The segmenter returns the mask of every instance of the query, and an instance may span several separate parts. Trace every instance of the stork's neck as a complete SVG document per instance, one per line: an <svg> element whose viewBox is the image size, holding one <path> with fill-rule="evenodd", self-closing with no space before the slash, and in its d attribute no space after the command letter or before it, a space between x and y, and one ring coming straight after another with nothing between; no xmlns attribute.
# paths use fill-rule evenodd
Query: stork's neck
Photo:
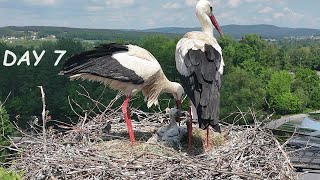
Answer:
<svg viewBox="0 0 320 180"><path fill-rule="evenodd" d="M175 82L172 82L167 79L165 79L163 83L163 87L162 91L164 92L173 94L174 96L178 93L177 92L178 87L177 87L179 84Z"/></svg>
<svg viewBox="0 0 320 180"><path fill-rule="evenodd" d="M170 125L169 123L170 128L174 127L178 127L177 123L175 118L177 117L174 115L170 115Z"/></svg>
<svg viewBox="0 0 320 180"><path fill-rule="evenodd" d="M208 15L205 13L197 11L196 13L203 32L208 35L213 37L213 27L211 23L211 21Z"/></svg>

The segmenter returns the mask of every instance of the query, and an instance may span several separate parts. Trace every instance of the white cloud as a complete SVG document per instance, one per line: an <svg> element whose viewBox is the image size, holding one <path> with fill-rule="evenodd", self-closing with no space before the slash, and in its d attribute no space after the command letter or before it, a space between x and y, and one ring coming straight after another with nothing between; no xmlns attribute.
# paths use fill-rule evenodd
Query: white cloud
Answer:
<svg viewBox="0 0 320 180"><path fill-rule="evenodd" d="M134 0L105 0L106 5L112 6L115 7L121 7L128 6L134 4Z"/></svg>
<svg viewBox="0 0 320 180"><path fill-rule="evenodd" d="M85 1L73 0L17 0L13 2L17 5L12 7L12 0L0 0L1 4L0 11L0 26L13 25L41 25L64 26L79 27L102 28L129 29L144 29L158 27L178 26L179 27L196 27L200 25L195 14L195 5L198 0L89 0ZM298 2L292 5L291 0L209 0L214 6L214 12L220 25L235 24L271 24L284 27L309 27L320 28L320 17L317 11L301 7L297 7L298 3L303 4L303 2ZM8 15L16 18L12 19ZM41 11L38 10L41 6Z"/></svg>
<svg viewBox="0 0 320 180"><path fill-rule="evenodd" d="M227 3L230 7L234 8L239 6L241 4L241 0L228 0L228 3Z"/></svg>
<svg viewBox="0 0 320 180"><path fill-rule="evenodd" d="M233 16L231 12L224 12L220 14L219 13L219 18L224 19L229 18Z"/></svg>
<svg viewBox="0 0 320 180"><path fill-rule="evenodd" d="M245 2L249 3L253 3L259 1L257 0L245 0Z"/></svg>
<svg viewBox="0 0 320 180"><path fill-rule="evenodd" d="M198 0L185 0L185 3L189 6L195 6Z"/></svg>
<svg viewBox="0 0 320 180"><path fill-rule="evenodd" d="M87 11L92 12L100 11L104 10L104 7L102 6L88 6L86 7Z"/></svg>
<svg viewBox="0 0 320 180"><path fill-rule="evenodd" d="M163 8L168 9L177 9L179 8L188 6L189 7L195 7L196 3L197 5L198 0L176 0L172 1L172 0L163 4L162 5Z"/></svg>
<svg viewBox="0 0 320 180"><path fill-rule="evenodd" d="M166 9L177 9L181 7L181 4L177 2L168 2L162 5L162 7Z"/></svg>
<svg viewBox="0 0 320 180"><path fill-rule="evenodd" d="M57 0L23 0L27 3L33 5L54 5L59 1Z"/></svg>
<svg viewBox="0 0 320 180"><path fill-rule="evenodd" d="M273 19L268 17L266 18L265 18L262 20L266 23L272 23L273 21Z"/></svg>
<svg viewBox="0 0 320 180"><path fill-rule="evenodd" d="M287 7L286 6L283 10L283 12L287 14L288 17L290 17L290 19L294 20L294 21L302 19L304 16L305 15L295 12L289 8Z"/></svg>
<svg viewBox="0 0 320 180"><path fill-rule="evenodd" d="M294 11L291 9L287 7L284 7L281 11L273 13L273 19L276 21L281 22L285 22L285 24L290 23L292 25L300 25L301 20L305 18L305 15L302 14Z"/></svg>
<svg viewBox="0 0 320 180"><path fill-rule="evenodd" d="M276 19L281 18L285 16L282 12L277 12L273 14L273 18Z"/></svg>
<svg viewBox="0 0 320 180"><path fill-rule="evenodd" d="M319 30L320 18L320 17L315 17L317 18L312 18L308 19L309 23L310 24L312 28L318 28Z"/></svg>
<svg viewBox="0 0 320 180"><path fill-rule="evenodd" d="M273 11L273 8L272 8L268 6L264 7L263 7L258 10L258 13L262 14L267 13L269 13Z"/></svg>

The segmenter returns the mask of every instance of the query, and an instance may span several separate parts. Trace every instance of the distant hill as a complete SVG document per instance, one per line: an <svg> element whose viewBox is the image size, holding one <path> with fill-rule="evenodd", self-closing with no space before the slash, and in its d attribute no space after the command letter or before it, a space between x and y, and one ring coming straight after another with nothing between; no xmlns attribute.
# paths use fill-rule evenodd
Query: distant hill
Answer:
<svg viewBox="0 0 320 180"><path fill-rule="evenodd" d="M99 40L114 41L121 40L132 41L136 41L146 36L153 35L165 35L172 38L175 38L181 35L175 34L157 32L145 32L132 30L98 29L76 28L61 27L39 26L25 26L21 27L13 26L4 27L0 28L0 38L3 37L13 36L18 37L28 37L37 36L37 38L41 38L49 36L54 35L58 38L68 38L84 40Z"/></svg>
<svg viewBox="0 0 320 180"><path fill-rule="evenodd" d="M316 29L300 28L295 28L279 27L271 25L265 25L261 24L263 25L229 25L223 26L221 27L225 35L226 34L230 35L233 37L238 39L242 37L243 35L248 34L258 34L264 38L272 38L276 39L293 36L297 37L298 36L303 36L320 35L320 30ZM142 32L151 32L172 33L183 34L190 31L197 31L201 29L199 28L188 28L172 27L168 27L166 28L159 28L143 30Z"/></svg>
<svg viewBox="0 0 320 180"><path fill-rule="evenodd" d="M138 40L143 37L150 35L165 35L174 38L180 37L185 33L191 31L197 31L201 28L192 28L170 27L158 28L142 30L122 29L124 30L100 29L74 28L60 27L38 26L27 26L23 27L9 26L0 28L0 37L7 36L17 36L15 37L31 36L33 32L37 32L37 35L39 38L48 36L49 35L54 35L58 38L74 38L86 40L107 40L112 41L122 39L129 41L133 41ZM240 39L243 35L252 33L257 34L265 38L275 39L279 39L292 36L296 37L301 36L320 36L320 30L316 29L300 28L293 28L279 27L271 25L265 25L230 25L222 26L223 33L230 35L235 38Z"/></svg>

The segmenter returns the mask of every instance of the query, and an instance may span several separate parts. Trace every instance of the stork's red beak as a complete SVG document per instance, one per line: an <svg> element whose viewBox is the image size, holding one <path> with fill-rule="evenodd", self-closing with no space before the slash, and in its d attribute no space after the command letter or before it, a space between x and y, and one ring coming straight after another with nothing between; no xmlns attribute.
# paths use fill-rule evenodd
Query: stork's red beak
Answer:
<svg viewBox="0 0 320 180"><path fill-rule="evenodd" d="M222 38L224 38L224 36L219 24L218 23L214 15L213 14L208 16L210 17L212 23L215 27Z"/></svg>

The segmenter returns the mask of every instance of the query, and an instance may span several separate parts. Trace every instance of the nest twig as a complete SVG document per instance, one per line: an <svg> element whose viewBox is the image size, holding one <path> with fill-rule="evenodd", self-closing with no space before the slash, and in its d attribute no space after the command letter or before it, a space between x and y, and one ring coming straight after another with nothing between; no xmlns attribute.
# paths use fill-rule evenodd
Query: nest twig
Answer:
<svg viewBox="0 0 320 180"><path fill-rule="evenodd" d="M242 126L230 125L225 128L225 143L203 154L192 156L183 151L179 151L159 144L146 143L143 137L135 146L128 141L125 124L119 108L112 109L110 105L105 107L109 107L94 117L89 116L85 113L75 125L64 125L59 128L69 129L65 134L53 129L47 129L46 134L46 147L43 146L43 138L41 133L33 136L27 135L28 143L21 144L12 142L14 146L9 147L19 153L7 163L12 170L23 171L25 179L230 179L234 180L243 179L269 179L275 180L290 179L294 180L298 177L285 151L270 131L264 128L260 122L250 126ZM133 108L132 113L137 113L137 121L133 122L134 129L143 135L151 134L165 122L167 115L163 113L145 113ZM106 131L107 126L111 123L111 133Z"/></svg>
<svg viewBox="0 0 320 180"><path fill-rule="evenodd" d="M65 134L58 133L52 129L47 131L47 141L46 152L44 151L42 138L34 138L31 144L27 144L19 149L20 154L14 159L11 168L25 171L25 179L49 179L53 177L57 179L169 179L214 179L297 179L296 174L285 152L277 141L269 131L259 126L248 127L232 126L226 128L230 128L227 135L228 139L225 144L211 151L201 155L195 156L190 156L185 153L157 144L148 144L141 142L136 145L132 146L125 136L126 129L125 124L120 122L112 124L112 130L114 133L123 131L123 135L119 134L117 138L106 141L102 141L103 137L103 128L106 121L120 121L122 117L121 113L113 113L113 116L99 117L90 120L84 119L74 126ZM138 123L134 123L135 129L140 129L139 126L147 132L153 127L159 126L159 124L150 122L148 117ZM164 114L161 115L165 118Z"/></svg>

